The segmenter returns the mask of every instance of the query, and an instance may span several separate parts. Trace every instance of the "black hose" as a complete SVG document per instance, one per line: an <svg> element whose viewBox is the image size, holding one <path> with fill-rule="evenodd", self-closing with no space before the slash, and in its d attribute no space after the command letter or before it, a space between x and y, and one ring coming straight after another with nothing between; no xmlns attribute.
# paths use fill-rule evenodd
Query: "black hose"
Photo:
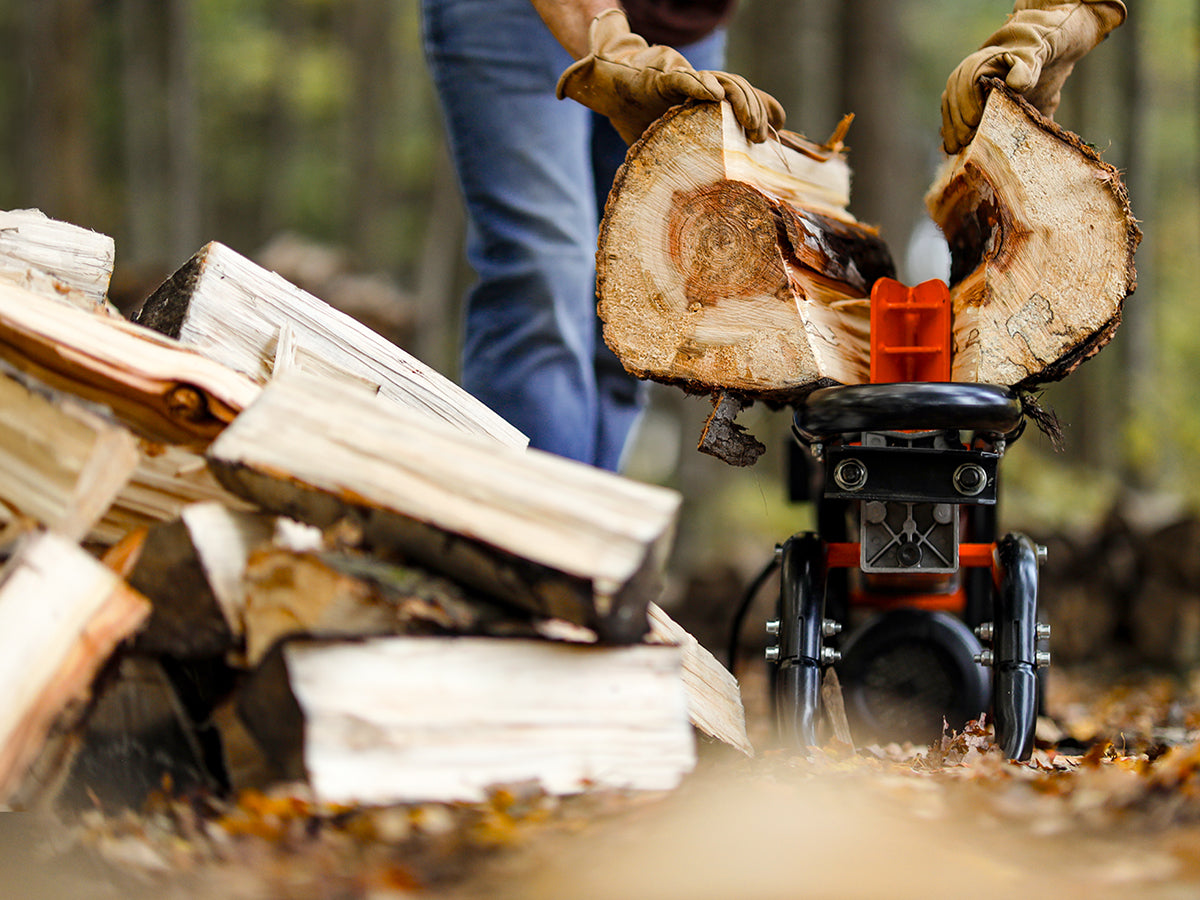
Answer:
<svg viewBox="0 0 1200 900"><path fill-rule="evenodd" d="M763 585L779 566L780 562L777 556L773 556L770 561L748 587L741 600L732 622L727 650L727 665L730 672L735 674L741 633L745 618L756 596Z"/></svg>

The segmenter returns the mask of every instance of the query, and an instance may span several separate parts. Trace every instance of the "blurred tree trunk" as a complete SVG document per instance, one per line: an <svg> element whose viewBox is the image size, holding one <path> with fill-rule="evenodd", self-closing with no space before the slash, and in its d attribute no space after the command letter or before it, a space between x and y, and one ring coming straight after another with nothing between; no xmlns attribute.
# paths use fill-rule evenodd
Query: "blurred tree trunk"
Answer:
<svg viewBox="0 0 1200 900"><path fill-rule="evenodd" d="M170 0L166 5L168 29L167 42L168 47L166 76L168 113L166 123L168 132L170 200L168 214L170 244L168 248L172 261L181 263L197 251L203 239L202 176L195 74L194 24L191 0Z"/></svg>
<svg viewBox="0 0 1200 900"><path fill-rule="evenodd" d="M1120 474L1127 485L1151 487L1153 460L1136 458L1129 438L1134 430L1152 421L1157 364L1153 256L1144 252L1137 256L1138 288L1124 306L1121 326L1108 353L1098 355L1063 384L1054 386L1049 395L1067 426L1067 448L1073 458L1089 466ZM1111 38L1081 61L1064 87L1063 102L1054 118L1061 124L1101 150L1103 157L1123 172L1134 213L1142 222L1154 220L1154 191L1148 111L1152 105L1141 46L1147 0L1127 0L1129 19Z"/></svg>
<svg viewBox="0 0 1200 900"><path fill-rule="evenodd" d="M161 174L163 152L156 125L161 119L161 102L159 70L156 61L159 44L151 38L156 33L154 13L162 6L157 0L121 0L118 12L120 26L122 115L125 191L125 235L119 235L122 259L136 267L159 257L163 230Z"/></svg>
<svg viewBox="0 0 1200 900"><path fill-rule="evenodd" d="M374 261L388 258L387 236L381 228L385 206L391 200L380 188L385 181L379 159L386 149L385 141L399 139L390 125L396 121L396 100L392 77L397 68L393 44L395 25L395 4L389 0L347 0L343 10L343 34L353 65L352 102L348 105L344 151L349 165L349 227L353 248L362 259Z"/></svg>
<svg viewBox="0 0 1200 900"><path fill-rule="evenodd" d="M796 0L783 4L772 3L767 0L744 0L729 31L728 66L777 98L787 112L787 127L817 141L825 140L845 112L840 106L841 61L837 52L841 0Z"/></svg>
<svg viewBox="0 0 1200 900"><path fill-rule="evenodd" d="M24 197L50 215L82 225L90 225L98 207L94 194L95 164L91 127L94 74L92 33L95 6L92 0L60 0L56 2L22 2L23 34L19 49L26 78L23 109L24 143L21 162Z"/></svg>
<svg viewBox="0 0 1200 900"><path fill-rule="evenodd" d="M291 186L296 162L296 149L300 144L303 130L294 102L293 89L299 78L299 57L310 36L304 20L304 5L288 0L274 0L268 5L272 24L281 45L289 50L282 54L270 85L272 98L262 134L265 151L262 190L258 200L258 220L249 232L264 242L282 228L289 218ZM330 198L330 214L335 217L339 208L335 198Z"/></svg>
<svg viewBox="0 0 1200 900"><path fill-rule="evenodd" d="M1151 133L1148 112L1152 105L1145 57L1142 51L1148 0L1127 0L1129 15L1121 48L1124 89L1120 94L1124 124L1124 153L1123 166L1135 213L1144 221L1158 219L1152 207L1157 190L1156 179L1149 149L1153 144L1144 138ZM1156 272L1152 253L1142 253L1138 260L1138 291L1125 308L1121 348L1122 380L1125 392L1124 415L1125 430L1153 427L1157 420L1155 398L1159 383ZM1141 487L1152 487L1157 464L1148 472L1147 466L1161 461L1138 459L1127 439L1121 462L1125 481Z"/></svg>
<svg viewBox="0 0 1200 900"><path fill-rule="evenodd" d="M923 212L922 195L932 172L918 143L906 85L907 49L901 20L902 4L892 0L844 0L841 6L842 107L857 116L847 139L854 178L850 209L862 220L881 226L883 236L900 259L914 223ZM923 176L914 179L914 171Z"/></svg>

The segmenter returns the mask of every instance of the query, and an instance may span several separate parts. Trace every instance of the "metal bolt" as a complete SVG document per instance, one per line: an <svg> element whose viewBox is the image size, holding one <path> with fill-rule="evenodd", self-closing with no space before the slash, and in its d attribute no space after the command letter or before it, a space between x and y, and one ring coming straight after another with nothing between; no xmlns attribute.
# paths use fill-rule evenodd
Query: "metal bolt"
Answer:
<svg viewBox="0 0 1200 900"><path fill-rule="evenodd" d="M986 649L974 655L974 661L978 664L985 667L991 667L994 663L994 654L990 649Z"/></svg>
<svg viewBox="0 0 1200 900"><path fill-rule="evenodd" d="M841 660L842 654L838 651L830 647L823 647L821 653L821 663L825 665L833 664Z"/></svg>
<svg viewBox="0 0 1200 900"><path fill-rule="evenodd" d="M783 544L776 544L774 550L774 558L776 562L781 561L783 556Z"/></svg>
<svg viewBox="0 0 1200 900"><path fill-rule="evenodd" d="M816 461L822 461L825 454L825 449L823 443L819 442L813 442L809 448L811 454Z"/></svg>
<svg viewBox="0 0 1200 900"><path fill-rule="evenodd" d="M1048 558L1048 548L1044 545L1036 545L1036 558L1039 566L1044 565Z"/></svg>
<svg viewBox="0 0 1200 900"><path fill-rule="evenodd" d="M1038 640L1049 640L1051 636L1051 625L1044 623L1038 623L1036 629L1036 636Z"/></svg>
<svg viewBox="0 0 1200 900"><path fill-rule="evenodd" d="M965 496L974 496L983 492L988 482L987 474L983 467L975 463L964 463L955 471L952 480L956 491Z"/></svg>
<svg viewBox="0 0 1200 900"><path fill-rule="evenodd" d="M777 646L770 646L765 649L765 657L768 662L777 662L780 657L780 648Z"/></svg>
<svg viewBox="0 0 1200 900"><path fill-rule="evenodd" d="M860 460L853 458L846 458L839 462L834 471L834 480L837 485L844 490L852 492L860 490L865 486L868 476L867 468Z"/></svg>
<svg viewBox="0 0 1200 900"><path fill-rule="evenodd" d="M1035 659L1036 668L1045 668L1051 666L1051 656L1049 651L1042 650L1036 652Z"/></svg>
<svg viewBox="0 0 1200 900"><path fill-rule="evenodd" d="M994 622L981 622L974 630L975 635L982 641L992 641L994 634Z"/></svg>
<svg viewBox="0 0 1200 900"><path fill-rule="evenodd" d="M832 619L824 619L822 623L822 635L825 637L833 637L840 633L844 629L841 623Z"/></svg>
<svg viewBox="0 0 1200 900"><path fill-rule="evenodd" d="M779 635L781 623L780 620L774 619L766 622L765 628L767 635Z"/></svg>

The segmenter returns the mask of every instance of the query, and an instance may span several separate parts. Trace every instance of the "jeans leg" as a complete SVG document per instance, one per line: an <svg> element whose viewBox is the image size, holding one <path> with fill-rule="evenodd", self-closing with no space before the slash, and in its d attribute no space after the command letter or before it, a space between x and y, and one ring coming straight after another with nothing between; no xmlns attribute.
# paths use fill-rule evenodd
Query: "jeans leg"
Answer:
<svg viewBox="0 0 1200 900"><path fill-rule="evenodd" d="M443 107L448 137L468 211L468 257L479 278L466 299L462 386L528 435L532 446L595 465L596 391L593 358L598 322L595 312L594 275L597 217L588 144L591 131L590 112L576 103L555 99L557 77L570 61L527 0L423 0L427 57Z"/></svg>

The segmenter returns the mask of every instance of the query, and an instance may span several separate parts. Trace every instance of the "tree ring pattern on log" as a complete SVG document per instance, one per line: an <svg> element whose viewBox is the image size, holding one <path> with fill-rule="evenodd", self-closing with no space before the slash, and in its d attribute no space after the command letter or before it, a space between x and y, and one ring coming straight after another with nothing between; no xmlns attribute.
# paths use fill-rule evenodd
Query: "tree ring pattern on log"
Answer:
<svg viewBox="0 0 1200 900"><path fill-rule="evenodd" d="M779 249L777 219L773 206L761 193L743 183L725 180L691 190L673 193L667 231L669 257L682 276L685 299L690 308L716 305L723 299L765 296L777 296L790 302L791 296Z"/></svg>

